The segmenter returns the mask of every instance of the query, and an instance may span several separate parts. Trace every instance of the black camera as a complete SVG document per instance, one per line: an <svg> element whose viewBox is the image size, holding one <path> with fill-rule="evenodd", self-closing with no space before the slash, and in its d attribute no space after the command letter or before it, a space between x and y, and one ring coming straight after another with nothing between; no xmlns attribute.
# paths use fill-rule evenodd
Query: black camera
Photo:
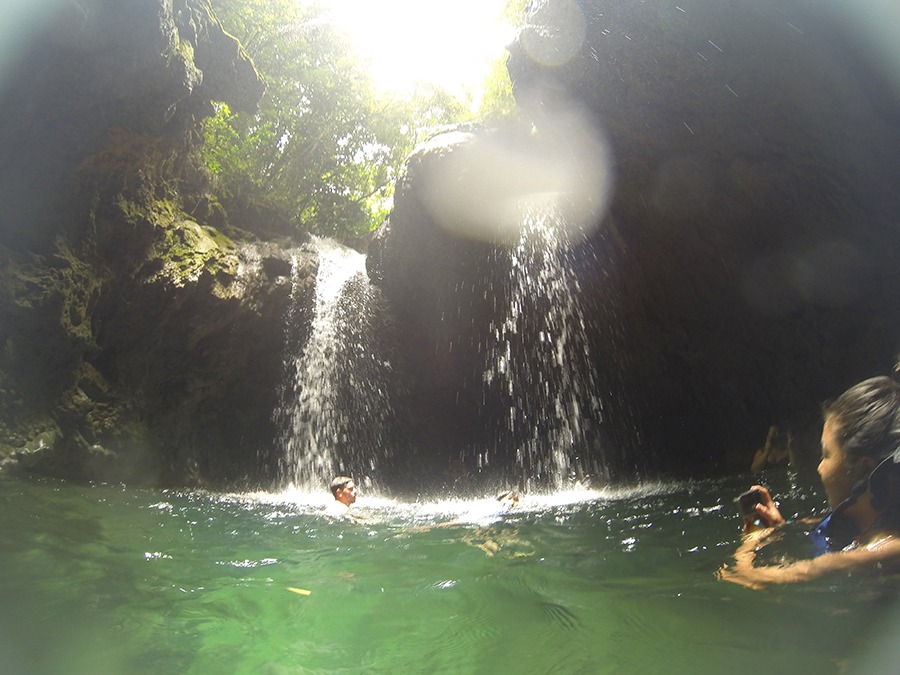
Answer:
<svg viewBox="0 0 900 675"><path fill-rule="evenodd" d="M751 489L741 494L735 501L738 502L742 515L746 518L756 518L756 513L755 506L764 502L763 492L758 489Z"/></svg>

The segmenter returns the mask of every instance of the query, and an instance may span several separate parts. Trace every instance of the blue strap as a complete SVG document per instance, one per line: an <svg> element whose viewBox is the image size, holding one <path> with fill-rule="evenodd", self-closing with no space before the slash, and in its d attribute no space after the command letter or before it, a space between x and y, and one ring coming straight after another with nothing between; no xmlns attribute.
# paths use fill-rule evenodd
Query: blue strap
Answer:
<svg viewBox="0 0 900 675"><path fill-rule="evenodd" d="M810 532L808 535L812 542L814 553L814 558L834 550L831 547L831 542L827 533L831 518L833 514L830 514Z"/></svg>

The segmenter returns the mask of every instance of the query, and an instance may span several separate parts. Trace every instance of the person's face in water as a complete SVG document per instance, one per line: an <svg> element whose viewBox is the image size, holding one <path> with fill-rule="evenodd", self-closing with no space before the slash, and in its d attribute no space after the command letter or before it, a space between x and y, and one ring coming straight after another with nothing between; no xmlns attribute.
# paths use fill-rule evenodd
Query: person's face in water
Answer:
<svg viewBox="0 0 900 675"><path fill-rule="evenodd" d="M356 501L357 489L353 481L350 481L345 484L337 491L335 496L336 500L348 506L352 504Z"/></svg>
<svg viewBox="0 0 900 675"><path fill-rule="evenodd" d="M824 424L821 439L821 459L817 469L824 488L829 506L834 508L850 495L851 489L856 480L856 472L850 464L837 438L838 424L834 417L828 416Z"/></svg>

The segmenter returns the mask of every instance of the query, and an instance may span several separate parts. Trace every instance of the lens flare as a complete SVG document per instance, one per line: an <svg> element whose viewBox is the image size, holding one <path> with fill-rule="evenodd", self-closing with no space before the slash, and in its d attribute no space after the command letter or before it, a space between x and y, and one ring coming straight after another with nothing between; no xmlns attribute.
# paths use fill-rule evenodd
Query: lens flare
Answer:
<svg viewBox="0 0 900 675"><path fill-rule="evenodd" d="M422 150L432 150L443 143L449 150L435 169L424 178L423 199L433 219L447 229L461 236L513 246L519 241L523 226L522 211L544 205L565 203L568 208L568 221L571 227L587 230L597 226L606 210L612 189L613 175L611 156L605 138L586 116L572 109L542 119L540 128L525 136L508 136L501 134L478 136L455 131L436 137Z"/></svg>
<svg viewBox="0 0 900 675"><path fill-rule="evenodd" d="M503 18L504 0L458 0L453 4L407 0L386 0L376 3L365 0L340 0L326 3L327 17L346 33L358 54L368 66L375 85L378 89L392 94L409 95L420 83L436 85L461 98L479 88L486 78L494 61L502 56L504 49L514 36L514 29Z"/></svg>

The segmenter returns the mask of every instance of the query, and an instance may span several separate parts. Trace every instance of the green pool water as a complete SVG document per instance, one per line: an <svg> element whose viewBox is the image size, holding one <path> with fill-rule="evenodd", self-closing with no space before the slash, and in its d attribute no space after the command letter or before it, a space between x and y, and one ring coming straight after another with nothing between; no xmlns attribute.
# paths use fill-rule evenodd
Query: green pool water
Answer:
<svg viewBox="0 0 900 675"><path fill-rule="evenodd" d="M77 484L0 475L0 672L9 673L818 673L896 672L898 621L894 607L895 579L842 578L823 583L754 591L716 581L715 571L730 558L740 534L732 499L748 480L652 485L553 495L526 495L515 511L498 515L491 498L400 502L368 494L361 497L356 509L365 523L333 522L322 515L322 495L228 495ZM816 488L796 485L786 474L770 477L786 508L808 516L824 506ZM769 556L798 554L806 544L798 531L784 549Z"/></svg>

